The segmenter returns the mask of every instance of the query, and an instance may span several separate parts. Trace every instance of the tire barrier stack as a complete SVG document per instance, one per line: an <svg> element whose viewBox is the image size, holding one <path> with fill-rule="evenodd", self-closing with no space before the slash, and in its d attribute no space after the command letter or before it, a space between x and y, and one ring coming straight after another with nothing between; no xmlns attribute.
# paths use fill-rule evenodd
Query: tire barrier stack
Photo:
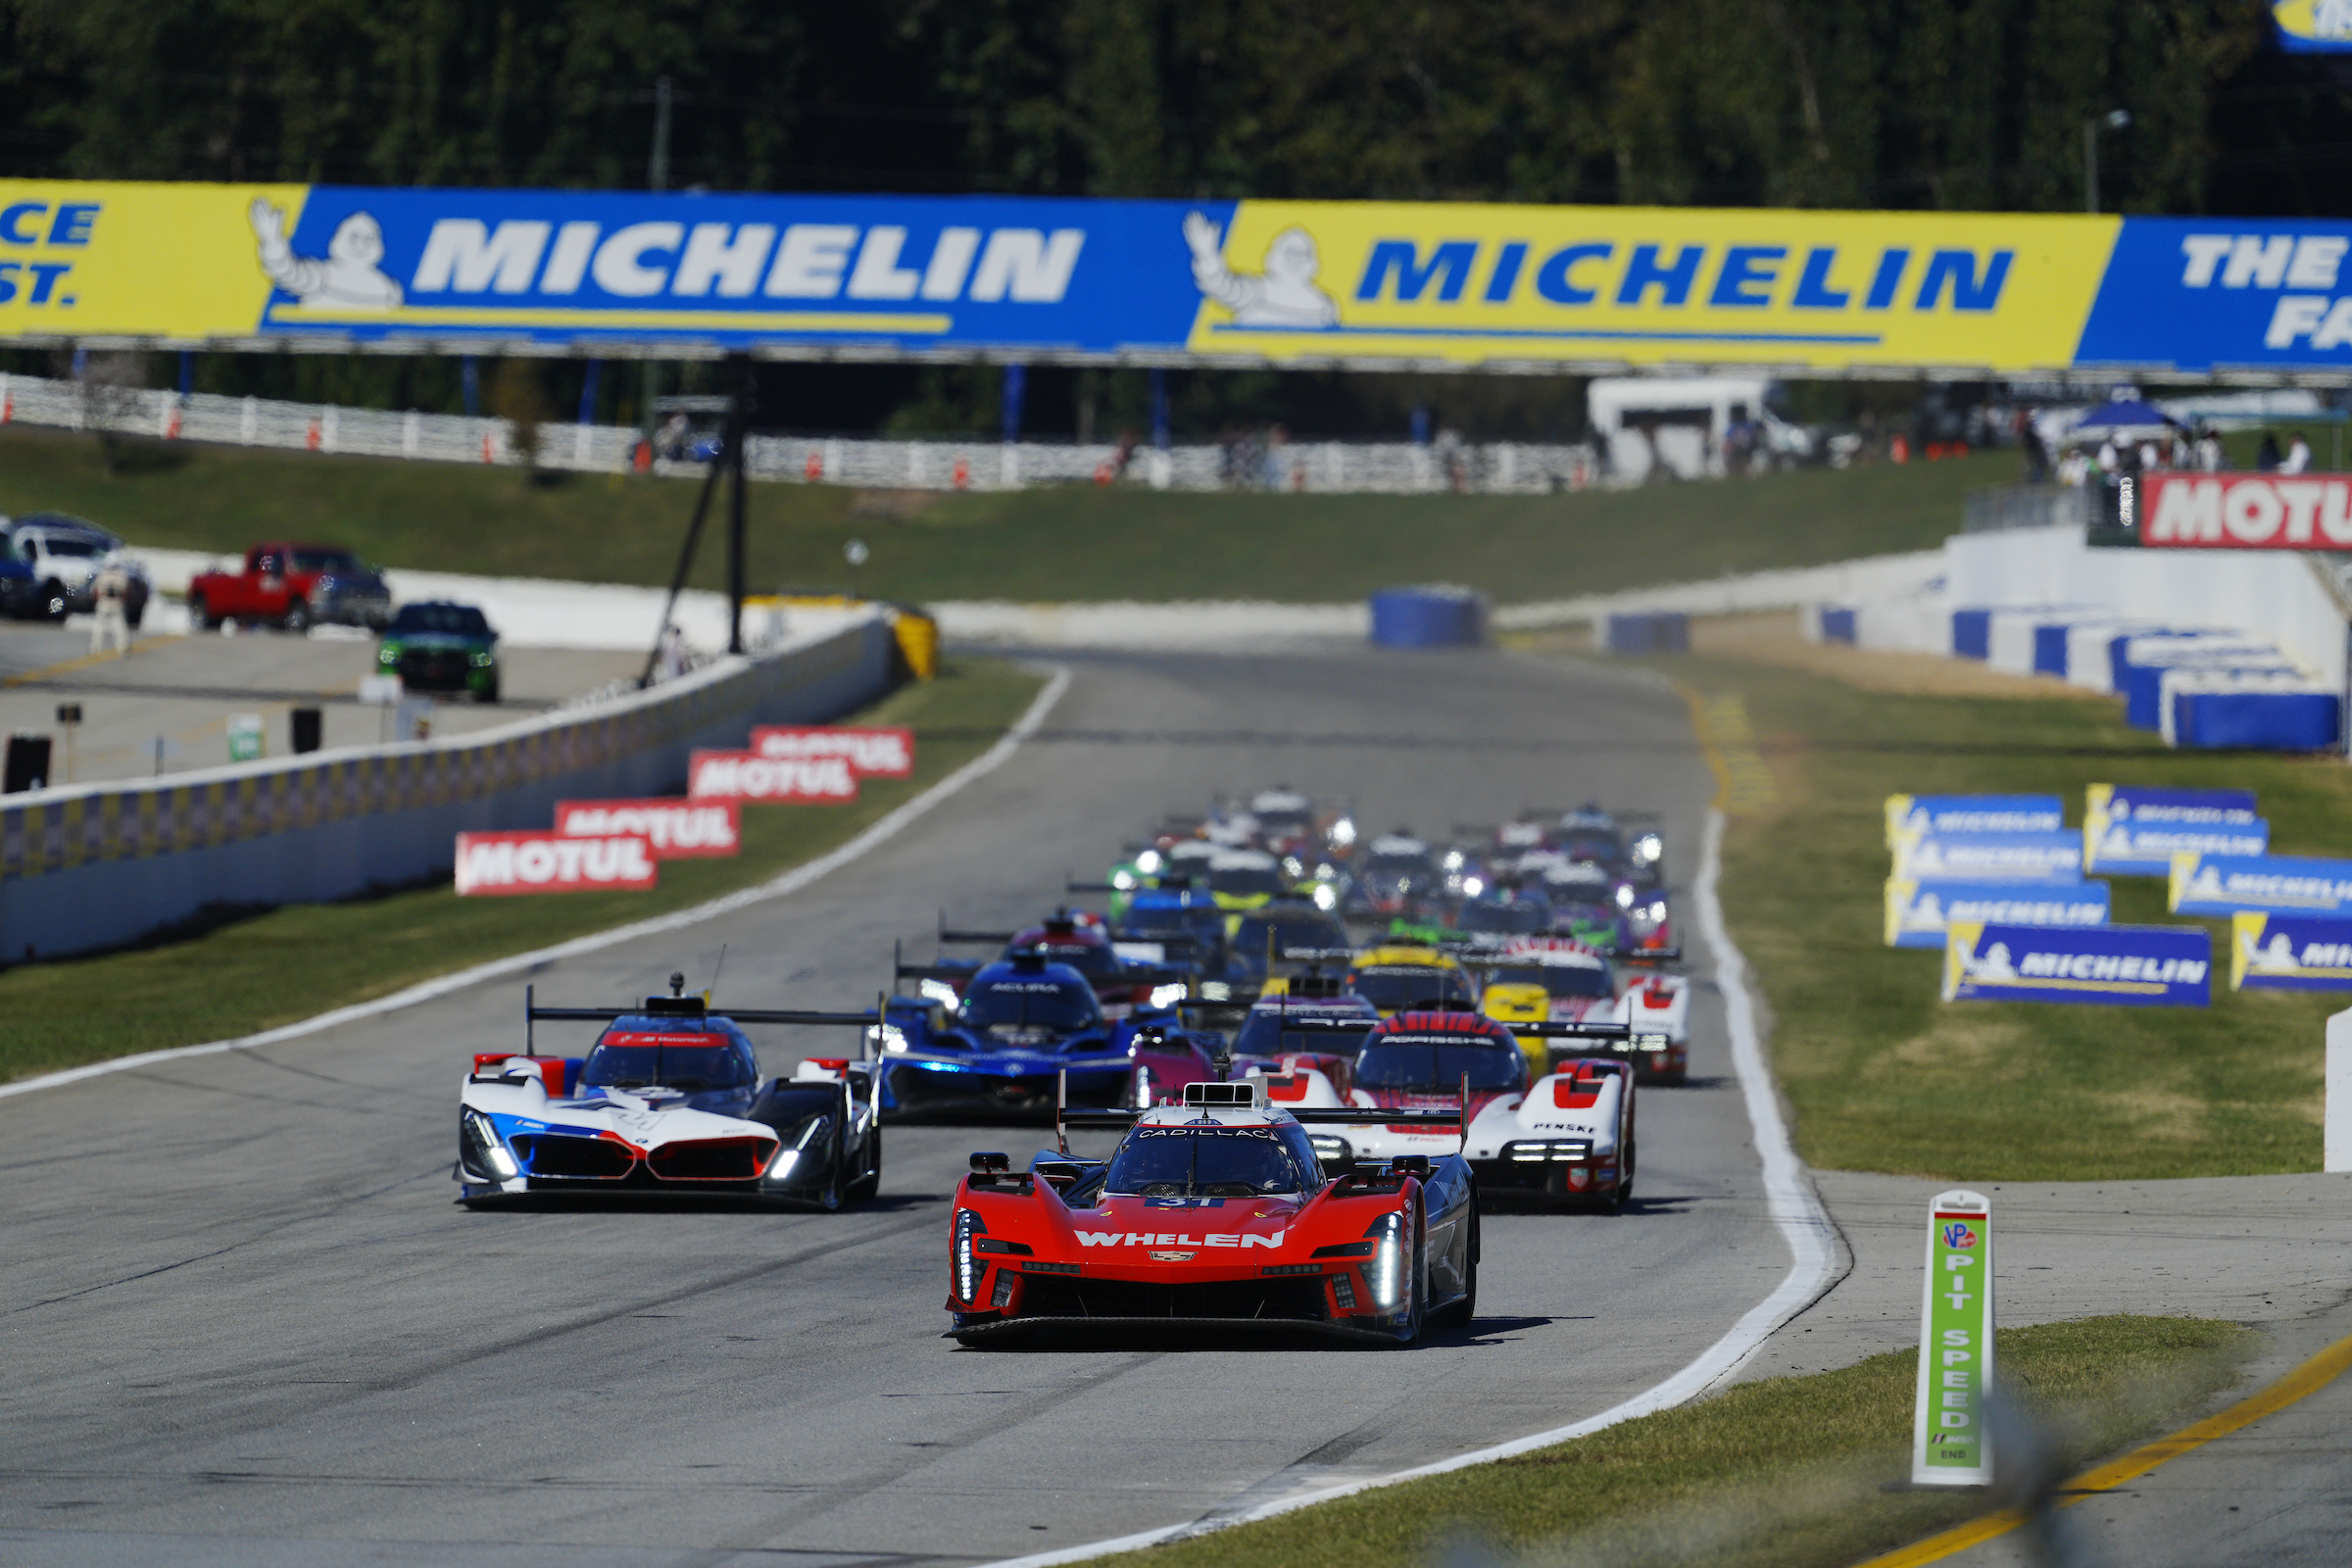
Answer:
<svg viewBox="0 0 2352 1568"><path fill-rule="evenodd" d="M1680 612L1652 612L1609 615L1603 627L1603 651L1615 655L1644 655L1689 652L1689 615Z"/></svg>
<svg viewBox="0 0 2352 1568"><path fill-rule="evenodd" d="M1489 605L1485 596L1469 589L1448 584L1380 590L1370 596L1371 619L1370 641L1374 646L1403 649L1422 649L1483 646L1488 640Z"/></svg>

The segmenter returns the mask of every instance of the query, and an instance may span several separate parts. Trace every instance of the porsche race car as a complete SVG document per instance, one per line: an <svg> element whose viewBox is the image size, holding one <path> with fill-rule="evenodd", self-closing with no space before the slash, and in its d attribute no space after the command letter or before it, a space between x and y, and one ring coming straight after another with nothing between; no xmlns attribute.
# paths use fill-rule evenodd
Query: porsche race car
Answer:
<svg viewBox="0 0 2352 1568"><path fill-rule="evenodd" d="M1302 1331L1367 1345L1413 1344L1433 1323L1469 1322L1475 1312L1480 1246L1476 1181L1457 1152L1407 1156L1381 1166L1326 1173L1301 1122L1319 1112L1294 1112L1268 1100L1266 1078L1189 1084L1181 1101L1128 1113L1068 1112L1069 1127L1114 1127L1122 1134L1107 1159L1074 1159L1063 1145L1015 1173L1004 1152L976 1152L955 1198L949 1233L949 1334L965 1344L1032 1337L1042 1330L1213 1328L1222 1331ZM1364 1113L1324 1106L1321 1119L1350 1122Z"/></svg>
<svg viewBox="0 0 2352 1568"><path fill-rule="evenodd" d="M804 1059L791 1078L764 1079L743 1024L871 1026L873 1014L708 1008L705 998L683 996L683 976L672 975L670 997L650 997L636 1007L540 1007L526 987L524 1051L477 1054L462 1087L457 1169L461 1200L470 1207L552 1194L660 1193L753 1198L830 1209L875 1196L882 1175L877 1075L870 1064L843 1057ZM606 1025L584 1058L536 1054L534 1026L541 1021L597 1021Z"/></svg>

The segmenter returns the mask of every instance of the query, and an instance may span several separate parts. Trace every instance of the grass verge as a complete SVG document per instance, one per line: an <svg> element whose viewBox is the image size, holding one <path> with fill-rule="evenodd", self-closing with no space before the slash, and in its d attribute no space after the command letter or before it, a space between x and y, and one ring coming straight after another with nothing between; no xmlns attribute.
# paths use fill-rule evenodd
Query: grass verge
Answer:
<svg viewBox="0 0 2352 1568"><path fill-rule="evenodd" d="M909 780L864 780L858 802L847 806L747 807L739 857L666 862L656 892L568 894L560 897L462 899L446 884L331 904L288 906L230 920L180 938L94 956L20 966L0 974L0 1079L19 1078L119 1055L243 1035L394 992L436 974L684 907L758 883L826 852L986 750L1030 703L1042 681L997 660L953 660L934 680L904 687L848 721L909 725L917 733L917 765Z"/></svg>
<svg viewBox="0 0 2352 1568"><path fill-rule="evenodd" d="M1158 493L1136 487L1070 486L1008 493L877 496L827 485L756 483L748 504L751 576L757 586L840 582L844 541L858 535L873 552L859 586L891 598L1077 601L1255 597L1303 602L1344 602L1396 582L1454 580L1517 602L1934 547L1953 530L1965 490L2015 477L2014 459L1996 455L1930 464L1798 471L1743 482L1662 485L1632 492L1502 497ZM0 513L57 509L87 515L147 546L239 552L258 539L290 535L345 544L370 559L413 568L650 584L667 582L696 494L686 480L556 474L537 484L515 469L152 443L110 475L91 437L18 428L0 433ZM723 552L712 535L700 556L695 583L719 589Z"/></svg>
<svg viewBox="0 0 2352 1568"><path fill-rule="evenodd" d="M1124 1568L1399 1568L1438 1560L1448 1544L1467 1540L1525 1560L1633 1565L1703 1562L1722 1568L1836 1568L1969 1519L1990 1506L1981 1495L1879 1490L1908 1476L1916 1351L1894 1351L1837 1371L1740 1384L1714 1397L1635 1420L1555 1447L1372 1492L1176 1544L1101 1560ZM2229 1323L2187 1318L2114 1316L1997 1331L2000 1364L2020 1402L2061 1433L2069 1464L2079 1465L2129 1445L2229 1386L2254 1336Z"/></svg>
<svg viewBox="0 0 2352 1568"><path fill-rule="evenodd" d="M2212 1006L2200 1009L1941 1002L1939 953L1883 946L1884 799L1891 793L2047 792L2060 794L2079 822L2084 784L2098 782L2254 788L2281 854L2345 855L2352 773L2337 760L2170 751L2123 723L2119 703L2069 696L1976 696L1876 691L1796 669L1693 656L1657 664L1712 700L1739 699L1770 772L1770 797L1734 815L1724 853L1723 903L1734 935L1755 968L1775 1019L1772 1052L1803 1156L1814 1165L1970 1181L2102 1180L2315 1171L2321 1162L2325 1018L2342 1004L2328 994L2228 991L2228 922L2211 920L2218 978ZM2160 879L2110 877L2117 924L2201 923L2168 913Z"/></svg>

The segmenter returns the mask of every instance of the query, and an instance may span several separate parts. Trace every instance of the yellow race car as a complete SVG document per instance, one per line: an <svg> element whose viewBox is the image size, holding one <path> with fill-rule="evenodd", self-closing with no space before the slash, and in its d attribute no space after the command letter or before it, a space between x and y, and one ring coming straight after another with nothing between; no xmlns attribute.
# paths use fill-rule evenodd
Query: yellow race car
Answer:
<svg viewBox="0 0 2352 1568"><path fill-rule="evenodd" d="M1346 989L1371 1001L1385 1018L1399 1010L1429 1004L1474 1008L1478 998L1469 975L1454 957L1432 947L1394 943L1374 946L1357 953L1347 975Z"/></svg>

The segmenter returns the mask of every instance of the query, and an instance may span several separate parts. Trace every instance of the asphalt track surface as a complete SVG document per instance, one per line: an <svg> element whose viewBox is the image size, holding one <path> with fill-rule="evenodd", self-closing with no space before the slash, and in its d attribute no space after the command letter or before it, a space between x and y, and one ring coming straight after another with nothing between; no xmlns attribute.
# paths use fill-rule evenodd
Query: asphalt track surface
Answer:
<svg viewBox="0 0 2352 1568"><path fill-rule="evenodd" d="M1674 1374L1782 1282L1789 1253L1768 1218L1709 963L1686 918L1696 996L1691 1086L1642 1093L1638 1200L1621 1216L1489 1209L1479 1321L1408 1353L1234 1342L1083 1341L1028 1352L965 1350L943 1339L947 1200L972 1148L1036 1149L1038 1130L893 1127L881 1201L838 1216L615 1202L472 1214L451 1201L454 1103L469 1052L518 1046L521 976L271 1048L158 1064L0 1103L7 1200L0 1557L26 1564L637 1564L974 1562L1113 1538L1461 1453L1598 1413ZM1492 654L1388 655L1091 657L1043 731L1006 764L871 854L804 891L634 950L608 950L532 974L545 1000L601 1004L652 991L672 967L703 983L726 945L722 997L743 1004L849 1006L870 1002L895 938L922 946L942 906L962 923L1009 923L1055 902L1065 870L1098 875L1122 840L1163 811L1274 781L1353 798L1365 828L1446 825L1589 799L1665 812L1673 882L1689 885L1714 782L1672 691L1635 675ZM813 1032L762 1047L769 1071L841 1040Z"/></svg>

